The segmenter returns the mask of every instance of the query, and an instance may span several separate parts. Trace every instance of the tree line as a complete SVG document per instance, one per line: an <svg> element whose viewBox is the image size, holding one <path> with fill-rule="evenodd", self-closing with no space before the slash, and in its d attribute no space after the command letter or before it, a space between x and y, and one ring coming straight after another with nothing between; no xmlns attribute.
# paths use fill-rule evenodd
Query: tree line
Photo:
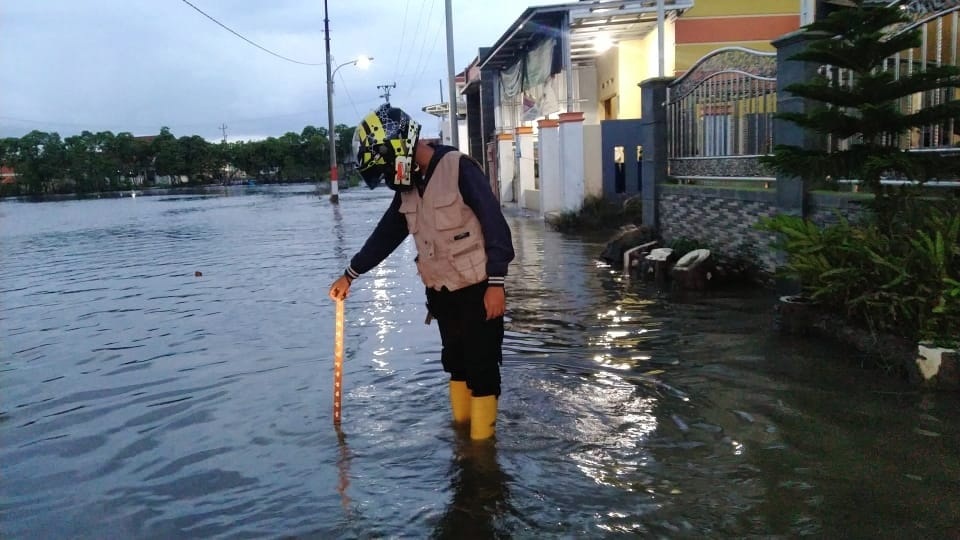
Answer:
<svg viewBox="0 0 960 540"><path fill-rule="evenodd" d="M0 139L0 164L15 171L17 181L0 185L0 196L64 193L86 194L152 186L161 181L197 185L255 179L260 182L317 181L328 177L330 165L328 129L306 125L300 133L289 132L281 136L255 141L211 142L197 135L176 137L167 127L162 127L158 135L137 137L128 132L113 133L108 131L94 133L89 131L63 138L56 132L33 131L23 136ZM339 162L343 163L350 154L354 127L341 124L335 127Z"/></svg>

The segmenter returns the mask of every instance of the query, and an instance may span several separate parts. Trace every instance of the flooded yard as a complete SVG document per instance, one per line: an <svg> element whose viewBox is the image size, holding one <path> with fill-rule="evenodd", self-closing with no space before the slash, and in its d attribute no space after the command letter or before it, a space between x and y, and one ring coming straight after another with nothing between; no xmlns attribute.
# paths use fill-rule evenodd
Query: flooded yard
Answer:
<svg viewBox="0 0 960 540"><path fill-rule="evenodd" d="M497 437L493 444L472 444L451 425L436 325L424 326L424 291L413 268L414 246L408 241L385 263L356 282L348 300L342 434L332 424L333 306L326 289L366 238L389 201L389 191L346 190L336 208L306 185L271 188L228 188L208 194L38 203L0 202L0 536L5 538L544 537L958 537L960 527L960 397L945 393L925 393L863 367L855 354L830 343L784 337L771 332L771 291L734 290L672 296L596 263L604 244L551 231L535 216L510 215L516 253L507 282L507 330Z"/></svg>

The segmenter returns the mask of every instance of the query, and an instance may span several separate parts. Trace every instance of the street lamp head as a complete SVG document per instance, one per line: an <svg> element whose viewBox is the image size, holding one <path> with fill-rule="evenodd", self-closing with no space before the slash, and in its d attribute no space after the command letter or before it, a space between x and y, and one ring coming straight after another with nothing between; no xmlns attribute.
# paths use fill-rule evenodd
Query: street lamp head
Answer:
<svg viewBox="0 0 960 540"><path fill-rule="evenodd" d="M365 69L369 67L369 64L373 61L373 57L362 56L358 57L354 63L357 67L361 69Z"/></svg>

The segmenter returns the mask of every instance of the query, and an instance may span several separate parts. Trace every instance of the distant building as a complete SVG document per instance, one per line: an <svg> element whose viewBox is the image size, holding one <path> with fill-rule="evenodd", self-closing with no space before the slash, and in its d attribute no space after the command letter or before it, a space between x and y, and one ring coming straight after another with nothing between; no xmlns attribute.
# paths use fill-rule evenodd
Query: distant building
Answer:
<svg viewBox="0 0 960 540"><path fill-rule="evenodd" d="M465 85L465 74L462 72L455 76L455 81L456 93L458 97L457 106L457 121L458 145L460 150L466 153L469 151L467 146L468 142L466 122L466 102L463 98L459 97ZM437 117L440 125L440 142L445 145L452 145L453 141L452 137L453 129L450 124L450 102L448 98L446 101L425 106L422 111Z"/></svg>
<svg viewBox="0 0 960 540"><path fill-rule="evenodd" d="M12 167L6 166L0 166L0 185L11 185L17 183L16 172Z"/></svg>

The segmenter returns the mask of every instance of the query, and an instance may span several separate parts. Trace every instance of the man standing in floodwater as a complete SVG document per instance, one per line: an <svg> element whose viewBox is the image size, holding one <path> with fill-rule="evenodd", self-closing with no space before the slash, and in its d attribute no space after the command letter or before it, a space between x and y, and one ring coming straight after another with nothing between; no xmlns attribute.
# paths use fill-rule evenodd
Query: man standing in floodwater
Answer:
<svg viewBox="0 0 960 540"><path fill-rule="evenodd" d="M373 190L382 181L395 192L392 202L360 251L354 256L345 272L330 288L331 299L345 299L353 280L378 265L401 244L408 234L413 234L417 249L416 267L426 287L428 321L437 319L442 342L442 366L450 374L449 391L454 422L462 424L469 423L471 439L488 439L494 435L498 400L501 390L500 370L504 330L505 294L504 287L508 266L514 256L511 233L487 178L477 162L451 147L426 143L420 140L420 125L402 110L385 103L362 120L355 132L353 149L358 169L366 184Z"/></svg>

